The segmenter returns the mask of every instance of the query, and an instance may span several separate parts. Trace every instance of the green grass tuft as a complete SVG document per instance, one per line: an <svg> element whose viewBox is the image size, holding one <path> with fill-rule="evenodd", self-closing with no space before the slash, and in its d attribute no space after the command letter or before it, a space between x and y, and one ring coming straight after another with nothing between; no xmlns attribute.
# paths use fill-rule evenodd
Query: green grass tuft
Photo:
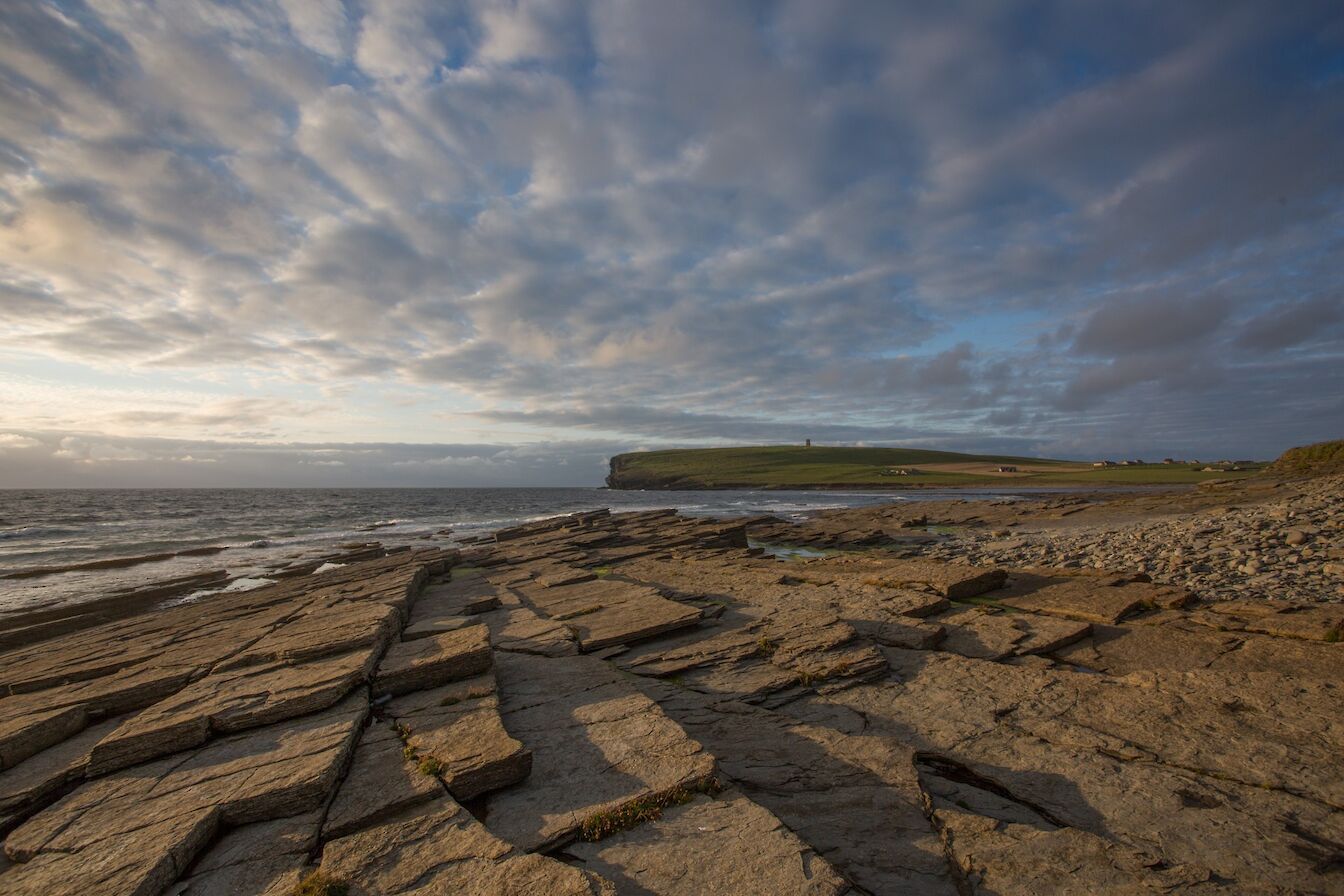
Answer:
<svg viewBox="0 0 1344 896"><path fill-rule="evenodd" d="M580 835L583 840L595 842L617 833L660 818L664 809L691 801L697 793L716 795L722 790L722 786L714 777L689 787L677 786L661 792L637 799L609 811L595 813L584 820L580 827Z"/></svg>
<svg viewBox="0 0 1344 896"><path fill-rule="evenodd" d="M417 768L421 774L432 777L436 777L442 774L445 768L444 764L438 759L432 756L427 756L420 759Z"/></svg>
<svg viewBox="0 0 1344 896"><path fill-rule="evenodd" d="M778 644L774 641L762 635L757 641L754 649L752 655L767 657L771 656L778 650Z"/></svg>

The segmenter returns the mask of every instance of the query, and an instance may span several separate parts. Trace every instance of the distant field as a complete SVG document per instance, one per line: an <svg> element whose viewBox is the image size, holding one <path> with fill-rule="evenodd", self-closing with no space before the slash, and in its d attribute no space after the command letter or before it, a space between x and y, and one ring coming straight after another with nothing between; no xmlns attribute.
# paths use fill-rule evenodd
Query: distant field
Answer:
<svg viewBox="0 0 1344 896"><path fill-rule="evenodd" d="M773 446L757 447L671 450L622 454L612 459L608 486L625 489L847 487L902 488L1021 484L1040 485L1087 485L1184 484L1254 475L1260 464L1239 472L1202 472L1187 465L1152 463L1140 465L1096 468L1085 462L997 455L976 455L916 449L890 448ZM1017 467L1015 472L998 472L998 467Z"/></svg>

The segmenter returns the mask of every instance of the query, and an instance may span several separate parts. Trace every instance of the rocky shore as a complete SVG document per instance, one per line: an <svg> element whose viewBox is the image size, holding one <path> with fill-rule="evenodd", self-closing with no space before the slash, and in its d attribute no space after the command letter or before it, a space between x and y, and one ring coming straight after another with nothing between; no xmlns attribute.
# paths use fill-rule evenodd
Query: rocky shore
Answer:
<svg viewBox="0 0 1344 896"><path fill-rule="evenodd" d="M933 521L901 505L821 515L806 522L686 519L671 511L578 514L502 531L462 548L389 551L261 588L64 628L33 628L30 642L0 651L0 894L745 894L1344 893L1344 728L1340 724L1344 608L1275 586L1305 559L1327 576L1339 534L1338 485L1324 481L1151 498L1062 498L1029 506L948 504ZM1208 550L1207 571L1171 565L1130 544L1145 524L1185 554ZM1223 545L1242 550L1245 591L1222 591ZM777 558L756 542L845 548L807 559Z"/></svg>
<svg viewBox="0 0 1344 896"><path fill-rule="evenodd" d="M1310 481L1246 506L1228 505L1175 516L1038 529L1034 531L999 529L968 535L929 553L935 557L977 563L1130 569L1149 574L1154 581L1180 585L1214 598L1252 598L1344 602L1344 477Z"/></svg>
<svg viewBox="0 0 1344 896"><path fill-rule="evenodd" d="M1189 588L1210 600L1250 598L1313 602L1344 602L1344 474L1288 480L1271 479L1212 484L1183 492L1070 494L1039 501L996 500L887 505L819 514L798 527L770 520L753 527L752 535L762 540L840 550L886 548L900 555L976 564L1108 570L1149 576L1152 581Z"/></svg>

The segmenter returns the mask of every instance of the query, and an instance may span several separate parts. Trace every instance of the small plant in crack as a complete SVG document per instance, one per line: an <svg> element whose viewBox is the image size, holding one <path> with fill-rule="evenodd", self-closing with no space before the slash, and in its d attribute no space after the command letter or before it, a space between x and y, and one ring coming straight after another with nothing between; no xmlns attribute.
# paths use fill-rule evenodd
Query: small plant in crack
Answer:
<svg viewBox="0 0 1344 896"><path fill-rule="evenodd" d="M421 758L417 767L421 774L432 777L437 777L441 775L445 769L445 765L438 759L432 756L426 756Z"/></svg>
<svg viewBox="0 0 1344 896"><path fill-rule="evenodd" d="M753 651L754 656L770 657L778 650L778 643L764 636L758 638Z"/></svg>
<svg viewBox="0 0 1344 896"><path fill-rule="evenodd" d="M678 786L637 799L608 811L596 813L583 820L580 829L580 836L586 841L595 842L617 833L660 818L664 809L689 802L698 794L716 795L722 791L722 786L716 778L711 777L689 786Z"/></svg>

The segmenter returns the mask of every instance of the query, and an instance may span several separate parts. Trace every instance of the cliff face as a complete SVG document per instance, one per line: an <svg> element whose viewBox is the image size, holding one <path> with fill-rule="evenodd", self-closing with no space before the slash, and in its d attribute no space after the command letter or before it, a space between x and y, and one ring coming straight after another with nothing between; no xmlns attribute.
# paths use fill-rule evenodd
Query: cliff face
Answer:
<svg viewBox="0 0 1344 896"><path fill-rule="evenodd" d="M610 488L623 488L628 487L623 484L621 475L624 455L616 455L611 458L609 462L609 472L605 480L606 485Z"/></svg>
<svg viewBox="0 0 1344 896"><path fill-rule="evenodd" d="M630 462L635 454L622 454L611 457L609 464L609 473L605 481L608 488L632 490L649 489L647 490L690 489L703 488L705 484L698 480L680 476L663 475L651 470L643 469Z"/></svg>

